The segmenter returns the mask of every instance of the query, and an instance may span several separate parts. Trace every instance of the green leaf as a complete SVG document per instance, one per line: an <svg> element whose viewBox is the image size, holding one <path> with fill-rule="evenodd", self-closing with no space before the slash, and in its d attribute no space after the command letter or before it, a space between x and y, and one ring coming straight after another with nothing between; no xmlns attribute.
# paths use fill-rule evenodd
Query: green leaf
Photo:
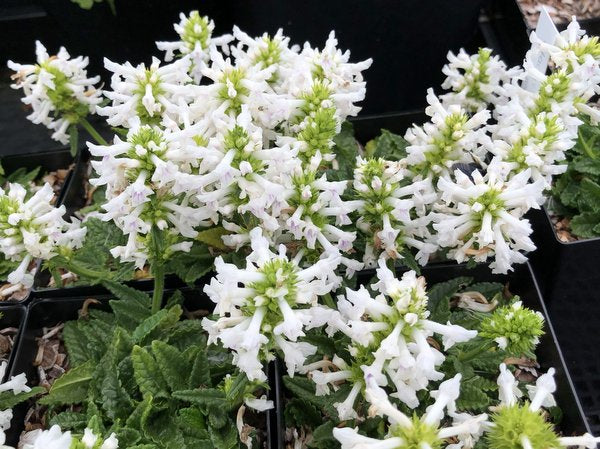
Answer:
<svg viewBox="0 0 600 449"><path fill-rule="evenodd" d="M102 408L105 412L107 417L114 421L119 419L124 420L128 417L131 411L132 405L131 399L123 387L118 377L117 368L112 354L108 353L107 362L103 367L104 374L101 385L102 403Z"/></svg>
<svg viewBox="0 0 600 449"><path fill-rule="evenodd" d="M132 428L128 427L124 427L119 429L115 431L118 441L119 447L128 448L132 447L141 440L141 435L139 430Z"/></svg>
<svg viewBox="0 0 600 449"><path fill-rule="evenodd" d="M191 284L213 269L214 263L214 257L210 252L207 245L199 243L195 243L189 252L180 251L173 254L166 263L165 268L167 273L174 273L186 283Z"/></svg>
<svg viewBox="0 0 600 449"><path fill-rule="evenodd" d="M211 386L210 367L207 355L205 348L199 348L195 357L188 379L188 388L192 389L197 388L202 386L207 387Z"/></svg>
<svg viewBox="0 0 600 449"><path fill-rule="evenodd" d="M211 428L209 432L211 440L214 445L214 449L237 449L239 446L238 442L239 438L237 430L233 422L229 418L227 424L218 428Z"/></svg>
<svg viewBox="0 0 600 449"><path fill-rule="evenodd" d="M167 391L167 385L161 374L157 363L153 356L148 351L141 347L136 345L133 348L131 356L134 370L134 376L143 395L155 396L160 393Z"/></svg>
<svg viewBox="0 0 600 449"><path fill-rule="evenodd" d="M189 372L188 363L179 350L172 346L158 340L152 341L152 352L156 361L161 374L169 387L173 391L180 390L187 387L187 373Z"/></svg>
<svg viewBox="0 0 600 449"><path fill-rule="evenodd" d="M67 321L63 329L63 338L69 357L71 367L76 367L88 361L91 357L86 344L86 335L80 330L78 321Z"/></svg>
<svg viewBox="0 0 600 449"><path fill-rule="evenodd" d="M489 387L489 383L482 382L486 380L474 375L473 378L462 381L460 387L460 395L457 401L457 409L475 412L482 412L486 410L491 403L491 399L482 387L485 386ZM488 387L486 391L491 391Z"/></svg>
<svg viewBox="0 0 600 449"><path fill-rule="evenodd" d="M229 233L230 232L226 230L221 226L217 226L206 230L200 231L197 235L195 239L200 242L204 243L215 248L222 250L227 250L227 248L223 242L221 237Z"/></svg>
<svg viewBox="0 0 600 449"><path fill-rule="evenodd" d="M141 423L142 417L148 408L152 406L153 399L152 395L145 395L142 401L137 403L135 408L126 421L126 426L137 429L141 429Z"/></svg>
<svg viewBox="0 0 600 449"><path fill-rule="evenodd" d="M179 431L175 422L176 417L169 408L164 408L155 406L147 409L142 417L142 430L144 434L150 437L153 441L166 448L179 448L184 447L183 435Z"/></svg>
<svg viewBox="0 0 600 449"><path fill-rule="evenodd" d="M83 403L87 399L88 393L88 389L95 367L94 362L90 360L76 367L74 367L67 371L55 381L50 390L49 394L38 401L41 405L53 405L74 404Z"/></svg>
<svg viewBox="0 0 600 449"><path fill-rule="evenodd" d="M137 326L132 335L134 342L140 344L150 341L162 330L169 328L179 321L182 311L181 307L177 305L169 309L163 309L147 318Z"/></svg>
<svg viewBox="0 0 600 449"><path fill-rule="evenodd" d="M584 212L572 218L570 224L572 233L578 237L583 238L594 238L600 236L600 230L595 229L600 222L600 213L588 212Z"/></svg>
<svg viewBox="0 0 600 449"><path fill-rule="evenodd" d="M34 181L40 174L40 167L37 167L29 171L23 167L16 170L7 176L6 181L10 183L16 183L21 185L26 186Z"/></svg>
<svg viewBox="0 0 600 449"><path fill-rule="evenodd" d="M180 428L188 435L201 439L208 439L209 437L204 416L198 408L195 407L179 408L177 422Z"/></svg>
<svg viewBox="0 0 600 449"><path fill-rule="evenodd" d="M327 421L314 429L313 434L313 438L309 445L310 448L329 449L330 448L340 448L340 443L334 438L333 433L334 423L331 421Z"/></svg>
<svg viewBox="0 0 600 449"><path fill-rule="evenodd" d="M584 178L580 184L581 192L581 201L584 202L587 207L591 212L600 213L600 185L593 181L588 178Z"/></svg>
<svg viewBox="0 0 600 449"><path fill-rule="evenodd" d="M85 413L75 412L70 411L66 410L52 417L49 422L50 426L56 425L60 426L64 430L72 430L76 432L82 432L85 428L88 421L87 417Z"/></svg>
<svg viewBox="0 0 600 449"><path fill-rule="evenodd" d="M203 411L207 410L207 407L211 405L222 407L226 399L225 393L222 391L215 388L206 388L204 389L199 389L175 391L172 393L172 397L176 398L183 401L199 405Z"/></svg>
<svg viewBox="0 0 600 449"><path fill-rule="evenodd" d="M574 159L570 165L574 169L581 173L587 174L598 177L600 176L600 159L592 159L585 157L579 157Z"/></svg>
<svg viewBox="0 0 600 449"><path fill-rule="evenodd" d="M151 299L148 294L133 288L117 282L111 281L104 281L103 284L117 299L124 301L132 301L139 305L148 309L149 310L151 306ZM111 303L112 308L113 303Z"/></svg>
<svg viewBox="0 0 600 449"><path fill-rule="evenodd" d="M284 413L286 422L286 427L294 427L298 428L304 426L311 428L314 428L322 423L323 418L319 410L312 404L305 400L298 398L292 398L287 401L284 409Z"/></svg>
<svg viewBox="0 0 600 449"><path fill-rule="evenodd" d="M46 390L42 387L34 387L28 392L22 392L15 394L11 391L6 391L0 392L0 406L1 410L12 409L17 405L37 395L44 393Z"/></svg>
<svg viewBox="0 0 600 449"><path fill-rule="evenodd" d="M406 147L408 146L408 142L401 136L384 129L381 130L381 135L376 138L375 143L375 147L373 155L374 158L382 158L387 160L396 161L406 157Z"/></svg>

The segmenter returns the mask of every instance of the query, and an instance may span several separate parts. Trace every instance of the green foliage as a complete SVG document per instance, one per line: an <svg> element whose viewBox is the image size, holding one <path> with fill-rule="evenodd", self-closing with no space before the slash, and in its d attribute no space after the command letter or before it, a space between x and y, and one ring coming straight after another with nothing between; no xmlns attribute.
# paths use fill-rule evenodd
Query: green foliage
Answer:
<svg viewBox="0 0 600 449"><path fill-rule="evenodd" d="M340 133L333 138L334 144L333 151L336 156L336 160L338 167L334 169L328 170L327 175L328 180L333 181L338 181L352 179L359 148L358 144L354 136L354 128L351 122L346 121L342 123Z"/></svg>
<svg viewBox="0 0 600 449"><path fill-rule="evenodd" d="M66 324L64 330L65 345L73 367L56 380L49 393L41 399L40 403L51 406L48 413L49 422L61 425L61 429L79 432L87 426L94 429L97 434L116 433L121 446L140 449L199 448L236 449L240 446L235 416L245 397L252 396L265 386L250 382L230 364L231 356L220 347L207 347L207 339L202 330L200 322L195 320L181 320L182 310L178 300L171 301L171 306L154 314L150 313L151 301L146 294L112 282L105 284L119 299L110 301L111 313L91 308L85 316ZM229 377L223 373L234 373Z"/></svg>
<svg viewBox="0 0 600 449"><path fill-rule="evenodd" d="M556 179L552 190L553 200L550 208L556 213L570 219L571 233L580 238L591 238L600 237L600 139L600 126L590 124L589 119L582 118L585 123L580 126L578 139L576 145L566 153L568 167L565 173Z"/></svg>
<svg viewBox="0 0 600 449"><path fill-rule="evenodd" d="M209 245L222 250L224 246L219 236L223 235L223 228L213 228L210 230L200 232L197 239L205 243L195 242L189 252L180 251L173 254L166 263L166 272L176 274L180 279L189 284L194 282L213 269L214 256L209 249Z"/></svg>
<svg viewBox="0 0 600 449"><path fill-rule="evenodd" d="M381 158L386 160L397 161L405 157L406 157L406 147L408 146L408 142L401 136L384 129L382 129L381 134L373 140L367 143L366 150L367 155L376 158Z"/></svg>
<svg viewBox="0 0 600 449"><path fill-rule="evenodd" d="M95 284L105 280L120 282L133 279L135 271L134 264L129 262L124 263L112 256L109 249L126 244L127 238L119 228L112 222L106 222L94 217L86 220L85 225L87 229L86 236L82 247L74 251L71 255L56 257L44 263L51 272L55 272L59 269L71 270L78 274L79 279L77 284Z"/></svg>

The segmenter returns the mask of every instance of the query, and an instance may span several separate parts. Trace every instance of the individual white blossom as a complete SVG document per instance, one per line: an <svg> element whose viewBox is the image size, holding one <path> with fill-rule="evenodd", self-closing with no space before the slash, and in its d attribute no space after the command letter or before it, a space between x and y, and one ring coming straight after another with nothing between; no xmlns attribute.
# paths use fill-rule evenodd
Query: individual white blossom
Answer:
<svg viewBox="0 0 600 449"><path fill-rule="evenodd" d="M100 81L100 76L88 77L86 69L89 58L80 56L72 59L66 49L62 46L56 55L50 56L45 48L40 42L36 40L36 64L21 64L8 60L8 67L16 72L11 78L16 82L10 86L15 89L23 89L25 95L21 101L32 108L32 112L27 118L37 124L42 124L53 131L52 138L64 144L69 143L69 129L72 125L76 125L81 119L96 111L96 107L101 101L101 91L93 86Z"/></svg>
<svg viewBox="0 0 600 449"><path fill-rule="evenodd" d="M288 367L288 373L291 377L308 355L314 354L317 348L297 339L305 335L304 330L323 325L328 317L327 309L318 305L319 297L328 293L339 285L340 279L334 272L339 263L339 256L332 255L318 261L308 268L300 268L300 255L290 261L285 254L285 247L281 246L278 255L272 252L266 239L258 227L250 232L252 252L247 258L247 265L244 270L225 262L219 257L215 260L216 275L206 287L205 291L216 305L214 312L216 320L204 318L203 325L209 335L209 343L214 343L218 340L227 348L234 352L234 363L251 379L266 380L262 363L273 359L276 349L282 355Z"/></svg>

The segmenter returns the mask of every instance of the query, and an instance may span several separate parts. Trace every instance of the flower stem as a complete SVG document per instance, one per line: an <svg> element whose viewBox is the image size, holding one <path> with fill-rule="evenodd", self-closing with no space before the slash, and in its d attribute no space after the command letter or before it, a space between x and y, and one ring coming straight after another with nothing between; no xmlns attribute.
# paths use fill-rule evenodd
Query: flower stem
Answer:
<svg viewBox="0 0 600 449"><path fill-rule="evenodd" d="M155 314L160 310L162 303L164 288L165 272L164 265L160 264L156 264L152 267L152 271L154 278L154 287L152 303L152 313Z"/></svg>
<svg viewBox="0 0 600 449"><path fill-rule="evenodd" d="M84 267L78 264L74 264L68 261L65 261L64 267L69 271L75 274L80 277L83 277L98 280L105 280L107 277L107 273L105 272L95 270Z"/></svg>
<svg viewBox="0 0 600 449"><path fill-rule="evenodd" d="M101 136L86 118L81 118L79 123L83 126L86 131L93 137L96 142L97 143L101 145L109 145L107 141Z"/></svg>

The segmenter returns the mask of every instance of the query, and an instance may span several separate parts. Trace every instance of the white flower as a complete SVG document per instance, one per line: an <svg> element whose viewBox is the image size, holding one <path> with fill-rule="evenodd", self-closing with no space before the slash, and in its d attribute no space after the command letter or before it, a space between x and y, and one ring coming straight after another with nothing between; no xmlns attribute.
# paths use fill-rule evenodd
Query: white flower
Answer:
<svg viewBox="0 0 600 449"><path fill-rule="evenodd" d="M216 305L217 321L204 319L202 324L212 332L211 341L219 339L225 347L234 351L234 363L245 371L250 380L267 378L260 370L263 361L271 355L271 350L264 347L279 349L284 354L289 375L293 375L295 368L302 365L306 356L314 353L315 349L307 343L295 343L298 337L303 336L305 327L310 327L313 319L310 309L317 304L318 297L328 293L339 284L339 278L333 273L339 262L339 256L330 256L319 261L310 268L301 269L296 259L288 260L283 249L277 254L271 252L268 241L262 235L260 228L256 228L249 233L253 252L248 256L246 269L240 269L217 258L215 264L217 275L204 290ZM232 322L234 316L240 318Z"/></svg>
<svg viewBox="0 0 600 449"><path fill-rule="evenodd" d="M33 111L27 118L37 124L41 124L54 131L52 138L64 144L69 143L69 128L85 118L88 114L96 112L96 107L101 101L101 91L93 86L101 80L99 76L88 78L86 70L88 63L88 57L79 57L71 59L69 54L65 48L61 47L57 55L50 57L45 48L40 42L36 40L36 56L37 64L19 64L8 60L8 66L16 72L11 78L16 82L10 86L15 89L23 88L25 95L21 101L30 106Z"/></svg>
<svg viewBox="0 0 600 449"><path fill-rule="evenodd" d="M198 165L199 150L193 143L194 127L178 131L147 125L136 125L129 129L125 142L116 135L113 145L107 146L88 144L91 153L101 159L91 162L99 177L89 180L95 186L106 185L106 202L102 207L106 211L99 216L104 220L112 220L128 237L127 245L114 248L110 252L124 261L134 261L139 268L144 265L148 257L151 230L155 227L167 234L170 244L164 257L175 251L190 251L191 241L197 234L197 228L209 226L215 219L210 209L197 201L188 183L192 172Z"/></svg>
<svg viewBox="0 0 600 449"><path fill-rule="evenodd" d="M443 67L442 71L447 77L441 87L452 91L440 97L445 104L460 104L466 109L475 112L486 108L491 104L495 104L503 99L505 93L501 84L510 82L511 76L516 75L514 70L509 71L504 63L496 56L491 56L492 50L481 47L476 55L469 55L461 48L457 55L450 51L447 56L449 63Z"/></svg>
<svg viewBox="0 0 600 449"><path fill-rule="evenodd" d="M479 262L486 261L491 254L496 258L490 265L494 272L505 273L512 268L512 263L523 263L526 259L519 250L532 251L535 247L529 236L532 231L529 222L521 217L532 207L539 208L542 201L543 182L528 183L531 173L527 170L506 181L495 173L489 171L483 176L477 170L471 174L472 178L457 169L455 173L456 182L444 176L437 183L444 203L438 207L434 227L438 232L438 242L440 246L450 248L449 256L455 258L459 263L471 258Z"/></svg>
<svg viewBox="0 0 600 449"><path fill-rule="evenodd" d="M20 446L23 449L68 449L79 443L89 449L97 447L100 449L118 449L118 441L114 432L98 446L98 436L94 434L92 430L88 428L84 429L84 434L81 440L74 438L70 431L62 432L58 425L54 425L48 430L37 430L26 433L21 437Z"/></svg>
<svg viewBox="0 0 600 449"><path fill-rule="evenodd" d="M484 126L490 118L490 112L484 109L471 116L459 105L452 104L445 107L435 95L432 89L428 89L427 100L429 105L426 109L427 115L431 117L431 122L427 122L422 126L414 126L407 130L405 137L410 145L406 147L408 169L414 173L435 178L450 172L455 163L468 163L473 161L473 156L480 158L486 153L481 145L488 144L489 137L486 135Z"/></svg>
<svg viewBox="0 0 600 449"><path fill-rule="evenodd" d="M443 440L451 437L461 435L464 439L466 435L479 433L486 415L482 415L449 427L440 427L440 423L445 414L444 410L448 407L457 399L459 392L460 373L454 378L446 381L441 384L436 394L436 401L422 417L415 416L409 417L396 408L390 401L385 391L378 386L371 377L367 376L366 381L366 396L371 405L370 411L375 414L386 417L389 423L387 436L382 440L366 437L358 434L358 429L344 428L333 428L333 435L341 444L343 449L392 449L403 446L407 441L420 441L420 447L426 448L441 445Z"/></svg>
<svg viewBox="0 0 600 449"><path fill-rule="evenodd" d="M174 24L174 28L180 38L180 41L168 42L156 42L157 48L162 51L166 51L164 59L167 62L172 61L176 56L189 55L191 60L190 73L198 85L202 77L201 71L204 65L209 59L210 49L217 46L221 46L227 52L227 45L234 37L230 35L224 35L216 38L212 36L214 28L214 22L206 16L202 16L196 11L191 11L187 17L180 12L180 23Z"/></svg>
<svg viewBox="0 0 600 449"><path fill-rule="evenodd" d="M275 408L272 400L267 400L265 394L259 398L245 398L244 403L249 407L260 412L261 412Z"/></svg>
<svg viewBox="0 0 600 449"><path fill-rule="evenodd" d="M54 198L53 188L47 183L26 200L26 189L18 184L9 184L7 192L0 188L0 221L2 230L0 234L0 251L8 261L19 262L19 266L8 276L8 281L14 284L20 283L26 286L31 286L33 282L33 276L29 270L31 262L35 258L49 260L58 254L61 248L70 250L81 246L87 229L80 226L79 221L75 220L71 223L66 222L62 217L65 213L65 206L56 208L51 204Z"/></svg>
<svg viewBox="0 0 600 449"><path fill-rule="evenodd" d="M141 120L142 124L160 124L163 120L163 115L177 120L180 108L179 101L191 101L195 94L194 85L187 84L192 80L187 73L191 61L184 57L170 64L160 66L160 61L153 57L151 65L147 67L142 63L135 67L128 62L121 65L113 62L105 58L104 62L107 70L113 72L111 83L112 91L104 91L105 96L112 100L112 105L98 108L98 113L107 117L106 121L113 126L123 126L129 128L137 124Z"/></svg>
<svg viewBox="0 0 600 449"><path fill-rule="evenodd" d="M428 262L429 256L437 247L425 241L431 238L426 228L430 220L430 215L417 218L422 206L437 199L431 183L420 181L409 183L410 178L402 162L387 161L382 159L364 159L359 155L354 173L353 187L357 200L347 203L349 209L356 209L359 215L357 227L369 237L363 262L368 265L372 265L380 254L385 258L397 259L403 257L402 253L408 247L417 249L416 259L423 265Z"/></svg>

